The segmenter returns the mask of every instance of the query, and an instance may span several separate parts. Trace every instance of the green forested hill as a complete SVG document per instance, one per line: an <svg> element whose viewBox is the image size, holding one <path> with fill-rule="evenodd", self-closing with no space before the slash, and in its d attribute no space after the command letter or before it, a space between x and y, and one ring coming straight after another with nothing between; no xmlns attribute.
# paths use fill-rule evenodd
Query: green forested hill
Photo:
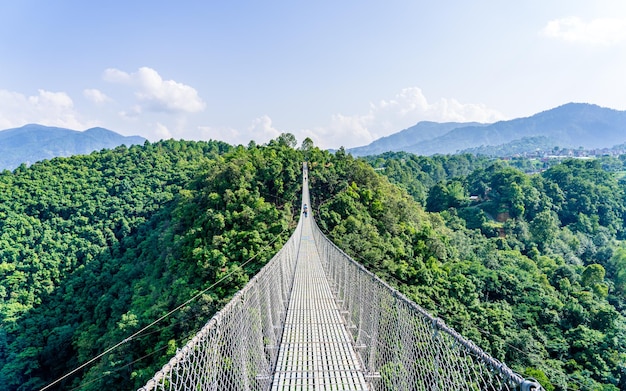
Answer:
<svg viewBox="0 0 626 391"><path fill-rule="evenodd" d="M421 210L403 197L391 202L391 191L371 192L369 183L384 181L371 175L359 162L345 158L350 186L330 199L322 208L326 228L339 244L396 285L412 299L444 319L462 333L521 373L539 378L548 390L626 390L626 305L625 184L614 171L624 170L626 159L568 160L540 174L529 176L501 161L472 160L462 156L425 158L406 154L390 154L371 159L372 164L386 167L382 172L399 185L406 188L430 214L409 214L407 210ZM378 215L381 203L395 205L396 212Z"/></svg>
<svg viewBox="0 0 626 391"><path fill-rule="evenodd" d="M309 160L312 206L322 229L342 248L405 294L522 374L540 379L547 390L626 390L626 329L624 295L626 288L626 249L621 242L624 238L624 187L607 168L616 169L622 161L598 162L569 161L531 177L504 163L464 156L423 158L407 154L386 154L371 161L380 171L340 150L335 155L312 147L308 140L297 150L292 135L284 135L264 146L231 147L224 144L171 141L48 161L0 174L0 382L9 390L36 390L126 338L231 272L233 277L201 295L198 300L63 382L59 389L131 389L141 386L196 330L273 255L292 231L299 206L301 161Z"/></svg>
<svg viewBox="0 0 626 391"><path fill-rule="evenodd" d="M56 159L0 175L0 214L0 299L0 383L7 390L31 390L40 388L122 340L199 292L212 282L234 270L233 277L151 331L129 342L62 384L62 390L82 385L82 389L130 389L139 387L163 364L181 342L195 332L222 303L223 299L237 290L266 262L289 235L293 203L300 190L300 156L284 142L274 142L267 147L235 148L216 142L203 143L166 141L141 147L123 148L76 157ZM254 261L242 269L238 265L253 257Z"/></svg>

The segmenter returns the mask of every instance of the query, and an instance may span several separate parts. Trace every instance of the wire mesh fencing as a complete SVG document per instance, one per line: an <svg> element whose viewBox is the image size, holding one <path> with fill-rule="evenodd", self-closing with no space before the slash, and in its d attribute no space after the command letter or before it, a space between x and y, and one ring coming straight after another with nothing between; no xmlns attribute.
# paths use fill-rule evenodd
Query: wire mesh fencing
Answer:
<svg viewBox="0 0 626 391"><path fill-rule="evenodd" d="M267 390L270 386L278 355L277 349L283 329L300 240L301 222L293 234L283 247L231 300L223 309L216 313L194 337L170 359L139 391L161 390Z"/></svg>
<svg viewBox="0 0 626 391"><path fill-rule="evenodd" d="M372 390L398 391L479 390L542 390L541 386L532 379L527 380L515 373L504 364L488 355L484 351L449 327L440 319L434 317L352 259L325 237L318 227L314 225L313 234L327 277L334 289L337 303L342 309L347 326L353 338Z"/></svg>

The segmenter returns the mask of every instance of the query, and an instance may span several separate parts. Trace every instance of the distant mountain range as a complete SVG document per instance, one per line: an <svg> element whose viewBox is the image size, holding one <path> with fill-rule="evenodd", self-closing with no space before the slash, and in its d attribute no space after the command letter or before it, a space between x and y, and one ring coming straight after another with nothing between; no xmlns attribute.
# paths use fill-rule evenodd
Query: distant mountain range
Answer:
<svg viewBox="0 0 626 391"><path fill-rule="evenodd" d="M114 148L121 145L143 144L147 139L139 136L123 136L110 130L98 127L80 131L34 124L30 124L22 127L0 131L0 170L7 169L11 170L24 163L29 165L41 160L80 154L88 154L97 150Z"/></svg>
<svg viewBox="0 0 626 391"><path fill-rule="evenodd" d="M414 126L391 135L377 140L366 146L346 150L356 156L372 155L392 151L404 151L420 155L451 154L466 151L486 151L502 149L503 145L509 145L518 150L542 147L577 148L582 147L586 149L609 148L626 142L626 112L584 103L570 103L527 117L487 124L473 123L450 123L420 122Z"/></svg>

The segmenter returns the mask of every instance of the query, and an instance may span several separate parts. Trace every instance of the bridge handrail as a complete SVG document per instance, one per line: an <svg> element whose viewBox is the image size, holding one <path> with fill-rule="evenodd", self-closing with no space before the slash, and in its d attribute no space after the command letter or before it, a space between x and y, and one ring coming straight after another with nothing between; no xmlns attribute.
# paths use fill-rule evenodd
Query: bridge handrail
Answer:
<svg viewBox="0 0 626 391"><path fill-rule="evenodd" d="M275 368L278 356L278 348L284 324L287 306L293 280L302 227L302 218L294 232L278 253L219 311L212 317L194 337L190 340L142 387L137 391L164 390L209 390L228 389L267 390L271 383L271 375Z"/></svg>
<svg viewBox="0 0 626 391"><path fill-rule="evenodd" d="M313 234L328 279L334 286L338 304L341 306L361 359L375 385L375 389L404 390L422 389L435 390L457 389L522 390L542 390L541 385L532 379L525 379L503 363L489 355L471 341L465 338L438 318L432 315L350 257L323 234L313 221Z"/></svg>

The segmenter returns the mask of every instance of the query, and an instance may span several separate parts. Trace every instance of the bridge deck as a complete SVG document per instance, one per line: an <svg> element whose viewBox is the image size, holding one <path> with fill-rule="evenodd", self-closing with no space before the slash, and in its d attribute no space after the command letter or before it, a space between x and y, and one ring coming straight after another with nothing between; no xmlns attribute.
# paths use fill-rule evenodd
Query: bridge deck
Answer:
<svg viewBox="0 0 626 391"><path fill-rule="evenodd" d="M325 275L311 232L310 222L305 220L297 263L294 283L287 313L286 321L280 348L276 371L273 379L272 390L368 390L367 385L349 334Z"/></svg>

